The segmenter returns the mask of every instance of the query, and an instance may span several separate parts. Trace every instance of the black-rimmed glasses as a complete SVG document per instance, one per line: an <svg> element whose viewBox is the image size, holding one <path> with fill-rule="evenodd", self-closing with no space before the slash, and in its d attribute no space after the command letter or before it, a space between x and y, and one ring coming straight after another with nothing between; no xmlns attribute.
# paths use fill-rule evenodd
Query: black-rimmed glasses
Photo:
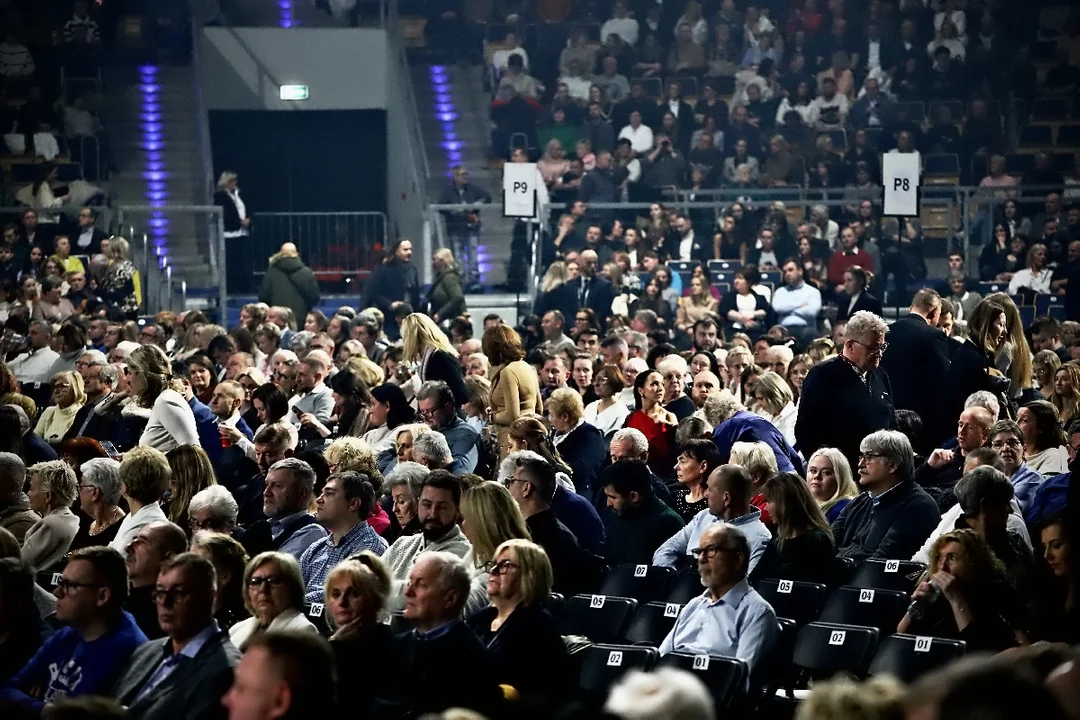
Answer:
<svg viewBox="0 0 1080 720"><path fill-rule="evenodd" d="M504 560L499 562L490 562L485 565L485 570L492 575L500 576L508 573L512 569L516 569L521 567L509 560Z"/></svg>
<svg viewBox="0 0 1080 720"><path fill-rule="evenodd" d="M851 341L863 347L871 354L882 354L888 349L888 342L883 342L877 345L868 345L856 340Z"/></svg>
<svg viewBox="0 0 1080 720"><path fill-rule="evenodd" d="M712 544L704 547L695 548L690 551L695 560L703 559L708 560L714 557L719 553L724 552L734 552L735 549L716 544Z"/></svg>

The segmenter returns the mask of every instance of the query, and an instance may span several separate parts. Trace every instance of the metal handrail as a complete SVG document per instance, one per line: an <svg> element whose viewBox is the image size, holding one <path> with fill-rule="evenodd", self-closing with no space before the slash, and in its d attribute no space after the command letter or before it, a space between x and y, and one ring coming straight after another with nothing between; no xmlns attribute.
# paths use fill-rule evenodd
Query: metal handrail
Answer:
<svg viewBox="0 0 1080 720"><path fill-rule="evenodd" d="M411 131L410 153L413 167L417 170L419 176L416 188L423 188L430 175L430 167L420 123L420 117L408 63L403 31L397 11L397 3L390 3L389 21L386 26L389 34L392 33L392 40L395 44L399 74L406 87L405 95L407 110L411 117L410 123ZM426 203L426 193L420 192L421 196ZM418 160L420 168L415 168Z"/></svg>

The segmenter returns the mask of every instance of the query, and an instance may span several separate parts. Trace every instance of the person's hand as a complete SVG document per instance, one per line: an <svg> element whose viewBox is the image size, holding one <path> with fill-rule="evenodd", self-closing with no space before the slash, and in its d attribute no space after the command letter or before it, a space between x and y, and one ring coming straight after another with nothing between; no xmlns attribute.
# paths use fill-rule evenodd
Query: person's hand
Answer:
<svg viewBox="0 0 1080 720"><path fill-rule="evenodd" d="M223 425L218 425L221 438L227 438L232 443L238 443L243 436L244 435L234 427Z"/></svg>
<svg viewBox="0 0 1080 720"><path fill-rule="evenodd" d="M390 308L392 311L395 310L403 304L403 301L395 301L390 304Z"/></svg>
<svg viewBox="0 0 1080 720"><path fill-rule="evenodd" d="M64 195L60 198L61 202L65 203L69 202L71 198L71 194L68 194Z"/></svg>
<svg viewBox="0 0 1080 720"><path fill-rule="evenodd" d="M242 226L246 228L250 226L251 220L250 218L244 218L241 222Z"/></svg>
<svg viewBox="0 0 1080 720"><path fill-rule="evenodd" d="M312 413L302 413L299 418L300 424L306 427L315 425L320 424L316 418Z"/></svg>
<svg viewBox="0 0 1080 720"><path fill-rule="evenodd" d="M953 458L953 453L949 450L939 448L933 451L927 460L927 463L933 468L940 468L948 464Z"/></svg>
<svg viewBox="0 0 1080 720"><path fill-rule="evenodd" d="M439 317L437 313L433 313L431 316L432 320L436 323L440 322L439 321Z"/></svg>
<svg viewBox="0 0 1080 720"><path fill-rule="evenodd" d="M956 576L944 571L940 571L933 574L931 579L940 589L945 598L952 604L962 601L963 597L959 585L956 581Z"/></svg>
<svg viewBox="0 0 1080 720"><path fill-rule="evenodd" d="M928 599L933 596L934 592L931 587L929 581L920 581L910 598L913 600Z"/></svg>

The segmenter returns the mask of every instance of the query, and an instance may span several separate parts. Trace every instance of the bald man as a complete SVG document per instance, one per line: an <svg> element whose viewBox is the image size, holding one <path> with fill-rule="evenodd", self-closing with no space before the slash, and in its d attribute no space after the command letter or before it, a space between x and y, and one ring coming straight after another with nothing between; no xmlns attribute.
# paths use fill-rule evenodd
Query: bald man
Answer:
<svg viewBox="0 0 1080 720"><path fill-rule="evenodd" d="M258 300L271 306L282 306L290 308L298 319L306 318L308 312L320 302L321 297L319 285L315 275L300 259L297 248L293 243L287 242L281 246L279 253L271 258L269 266L264 276Z"/></svg>
<svg viewBox="0 0 1080 720"><path fill-rule="evenodd" d="M597 253L592 250L586 250L580 254L580 277L575 281L571 281L575 286L579 308L592 308L601 324L605 324L610 312L614 296L610 282L605 279L600 275L598 266L599 260ZM605 325L601 330L607 329Z"/></svg>
<svg viewBox="0 0 1080 720"><path fill-rule="evenodd" d="M963 411L957 425L957 447L953 449L935 449L915 473L915 479L937 502L942 513L955 504L954 486L963 475L964 462L967 454L978 448L986 446L990 438L990 429L994 421L992 413L984 408L974 406Z"/></svg>
<svg viewBox="0 0 1080 720"><path fill-rule="evenodd" d="M704 370L694 376L691 391L691 398L696 408L700 409L704 407L705 400L710 393L717 392L721 389L722 385L718 377L712 372L708 370Z"/></svg>

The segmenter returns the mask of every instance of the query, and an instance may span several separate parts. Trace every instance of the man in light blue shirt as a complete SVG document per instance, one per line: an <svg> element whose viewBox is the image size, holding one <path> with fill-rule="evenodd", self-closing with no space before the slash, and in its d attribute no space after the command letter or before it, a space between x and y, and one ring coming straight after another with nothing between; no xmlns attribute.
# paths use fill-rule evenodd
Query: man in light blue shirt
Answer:
<svg viewBox="0 0 1080 720"><path fill-rule="evenodd" d="M694 551L705 592L685 605L659 649L661 655L676 652L703 655L736 657L748 663L751 678L759 670L761 661L775 644L778 631L777 619L774 610L747 582L750 547L746 534L729 524L721 523L710 526L702 535Z"/></svg>
<svg viewBox="0 0 1080 720"><path fill-rule="evenodd" d="M821 294L818 289L804 282L802 268L798 262L792 260L784 263L782 268L784 285L776 290L772 299L772 304L781 325L787 328L800 342L807 343L817 335L818 316L822 305Z"/></svg>
<svg viewBox="0 0 1080 720"><path fill-rule="evenodd" d="M705 495L708 507L700 512L681 530L661 545L653 555L652 565L679 568L689 563L694 548L698 547L702 536L713 524L720 523L738 527L746 538L749 545L749 571L753 570L771 538L771 533L760 519L760 511L750 504L753 485L748 471L740 466L728 464L720 466L711 473L707 481Z"/></svg>
<svg viewBox="0 0 1080 720"><path fill-rule="evenodd" d="M453 393L448 384L442 381L431 381L423 384L417 394L418 409L427 425L444 436L450 449L452 460L447 469L455 475L470 473L474 470L478 460L478 451L479 435L475 429L463 421L458 415Z"/></svg>

